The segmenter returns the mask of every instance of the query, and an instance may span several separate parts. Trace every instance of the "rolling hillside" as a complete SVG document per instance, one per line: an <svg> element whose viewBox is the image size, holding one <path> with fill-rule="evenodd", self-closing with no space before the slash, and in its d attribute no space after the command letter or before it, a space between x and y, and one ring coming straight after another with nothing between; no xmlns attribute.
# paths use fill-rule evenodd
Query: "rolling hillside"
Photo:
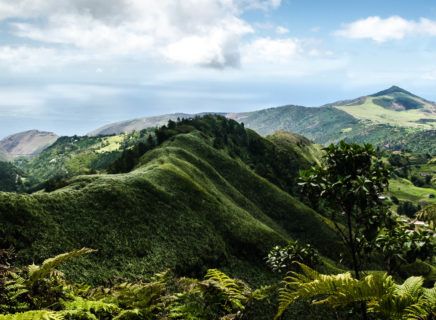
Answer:
<svg viewBox="0 0 436 320"><path fill-rule="evenodd" d="M326 257L337 258L338 250L331 250L339 244L328 221L277 186L287 182L281 179L291 172L288 165L269 167L281 158L279 147L233 121L215 117L195 120L167 130L165 140L139 158L135 169L127 173L78 176L70 179L66 186L51 192L40 192L29 194L0 193L0 247L14 246L23 262L39 261L55 254L84 246L99 249L98 254L91 260L81 260L67 268L67 272L75 278L97 282L115 276L133 277L150 272L171 268L182 274L199 274L209 267L231 268L233 273L251 279L268 275L263 258L273 245L292 239L313 243ZM306 140L296 138L308 157L314 150ZM297 170L308 161L301 158L288 158Z"/></svg>

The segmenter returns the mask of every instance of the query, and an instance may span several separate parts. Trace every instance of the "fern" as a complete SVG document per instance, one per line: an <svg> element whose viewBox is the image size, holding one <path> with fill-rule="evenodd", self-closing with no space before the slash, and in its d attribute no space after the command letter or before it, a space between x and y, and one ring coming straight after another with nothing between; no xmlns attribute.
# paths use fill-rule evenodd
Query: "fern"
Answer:
<svg viewBox="0 0 436 320"><path fill-rule="evenodd" d="M64 320L64 316L61 312L57 312L44 310L41 310L37 311L30 311L22 313L18 313L9 315L0 315L0 320Z"/></svg>
<svg viewBox="0 0 436 320"><path fill-rule="evenodd" d="M37 281L42 279L48 276L60 265L66 261L72 258L77 257L97 251L92 249L87 248L83 248L78 250L74 250L70 252L61 254L54 257L48 259L43 262L41 266L33 264L28 267L29 279L29 285L33 285Z"/></svg>
<svg viewBox="0 0 436 320"><path fill-rule="evenodd" d="M145 319L145 318L139 309L133 309L131 310L123 310L120 314L113 318L113 320L131 320L136 319L141 320Z"/></svg>
<svg viewBox="0 0 436 320"><path fill-rule="evenodd" d="M110 316L120 313L120 308L115 304L106 302L101 300L97 301L89 300L79 297L75 297L73 301L64 302L63 305L64 309L71 311L80 311L93 314L99 318Z"/></svg>
<svg viewBox="0 0 436 320"><path fill-rule="evenodd" d="M237 280L231 278L221 271L216 269L209 269L205 277L206 280L201 283L206 286L211 286L215 288L224 295L227 300L232 304L232 306L238 310L244 310L244 305L248 300L248 296L251 295L251 289L242 281Z"/></svg>
<svg viewBox="0 0 436 320"><path fill-rule="evenodd" d="M346 306L361 302L366 302L368 306L368 312L381 315L385 318L394 319L430 319L436 309L436 294L435 289L426 289L422 287L424 280L420 277L411 277L400 285L395 284L391 276L384 274L375 274L369 275L360 280L354 279L349 272L336 275L328 275L320 274L305 265L301 264L302 273L293 272L283 280L284 287L279 290L279 306L275 319L278 319L291 304L300 299L312 300L313 304L327 304L334 307Z"/></svg>
<svg viewBox="0 0 436 320"><path fill-rule="evenodd" d="M404 319L425 320L436 319L436 287L434 287L430 289L425 288L422 290L422 294L419 300L405 309L405 314Z"/></svg>
<svg viewBox="0 0 436 320"><path fill-rule="evenodd" d="M25 285L25 279L17 274L12 272L6 273L1 281L3 281L2 287L2 291L0 294L0 312L18 312L27 310L28 306L28 303L23 301L22 297L28 293L28 291Z"/></svg>

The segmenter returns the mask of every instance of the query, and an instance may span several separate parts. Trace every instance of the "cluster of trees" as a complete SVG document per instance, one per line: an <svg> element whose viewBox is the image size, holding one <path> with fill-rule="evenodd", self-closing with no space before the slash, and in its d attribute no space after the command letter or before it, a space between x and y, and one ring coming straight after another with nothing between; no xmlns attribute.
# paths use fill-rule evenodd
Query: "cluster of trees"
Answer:
<svg viewBox="0 0 436 320"><path fill-rule="evenodd" d="M11 163L7 162L0 162L0 191L10 192L14 192L21 189L22 185L21 176L24 174L18 168Z"/></svg>
<svg viewBox="0 0 436 320"><path fill-rule="evenodd" d="M375 151L371 145L348 144L343 141L336 145L331 145L325 148L324 165L314 167L303 173L300 184L303 194L311 204L329 216L347 249L347 257L354 272L355 283L364 285L372 280L364 277L364 271L372 257L382 256L388 273L393 274L398 271L398 266L405 262L413 262L419 258L423 260L434 257L434 240L431 232L417 232L411 231L394 218L385 203L384 193L387 191L390 172L382 162L378 159ZM355 300L360 302L360 307L362 319L368 319L368 300L361 297ZM292 285L300 279L309 282L315 280L317 276L310 278L311 271L305 276L294 275L290 280ZM295 299L295 293L289 293L293 298L288 298L288 302ZM383 278L382 283L387 279Z"/></svg>

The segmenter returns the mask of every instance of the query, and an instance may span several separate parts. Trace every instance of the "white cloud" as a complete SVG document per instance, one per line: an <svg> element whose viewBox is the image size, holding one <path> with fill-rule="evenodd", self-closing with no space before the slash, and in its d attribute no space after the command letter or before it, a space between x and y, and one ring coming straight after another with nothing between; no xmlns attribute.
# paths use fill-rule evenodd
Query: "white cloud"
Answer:
<svg viewBox="0 0 436 320"><path fill-rule="evenodd" d="M106 56L110 55L163 56L168 60L184 64L192 64L220 68L237 66L240 59L240 45L245 35L254 32L252 27L241 16L245 10L270 10L280 6L282 0L110 0L13 0L0 0L0 20L8 19L14 35L49 45L66 46L96 55ZM21 19L17 23L16 18Z"/></svg>
<svg viewBox="0 0 436 320"><path fill-rule="evenodd" d="M390 40L399 40L412 35L419 35L436 36L436 21L423 18L417 21L411 20L407 20L398 16L394 16L384 19L377 16L372 16L367 18L358 20L343 26L343 28L335 32L335 34L344 37L354 39L370 39L379 43L380 43Z"/></svg>
<svg viewBox="0 0 436 320"><path fill-rule="evenodd" d="M282 39L260 38L250 43L244 47L244 56L247 63L251 63L255 62L264 61L270 62L279 63L287 62L303 50L298 40L290 38Z"/></svg>
<svg viewBox="0 0 436 320"><path fill-rule="evenodd" d="M277 26L275 29L275 31L276 33L281 35L289 33L289 30L286 28L282 26Z"/></svg>

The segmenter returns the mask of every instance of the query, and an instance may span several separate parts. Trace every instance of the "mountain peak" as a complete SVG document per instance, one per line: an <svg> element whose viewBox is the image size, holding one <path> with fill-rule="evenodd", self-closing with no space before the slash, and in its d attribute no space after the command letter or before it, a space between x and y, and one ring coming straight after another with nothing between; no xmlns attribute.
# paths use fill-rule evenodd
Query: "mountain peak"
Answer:
<svg viewBox="0 0 436 320"><path fill-rule="evenodd" d="M382 91L376 93L370 96L376 97L379 96L388 95L396 93L401 93L413 96L415 96L415 95L408 91L399 87L399 86L394 85L389 88Z"/></svg>
<svg viewBox="0 0 436 320"><path fill-rule="evenodd" d="M40 131L34 129L30 130L13 134L1 140L0 141L0 148L8 153L12 158L20 156L32 156L37 154L52 144L57 140L58 136L51 132Z"/></svg>

